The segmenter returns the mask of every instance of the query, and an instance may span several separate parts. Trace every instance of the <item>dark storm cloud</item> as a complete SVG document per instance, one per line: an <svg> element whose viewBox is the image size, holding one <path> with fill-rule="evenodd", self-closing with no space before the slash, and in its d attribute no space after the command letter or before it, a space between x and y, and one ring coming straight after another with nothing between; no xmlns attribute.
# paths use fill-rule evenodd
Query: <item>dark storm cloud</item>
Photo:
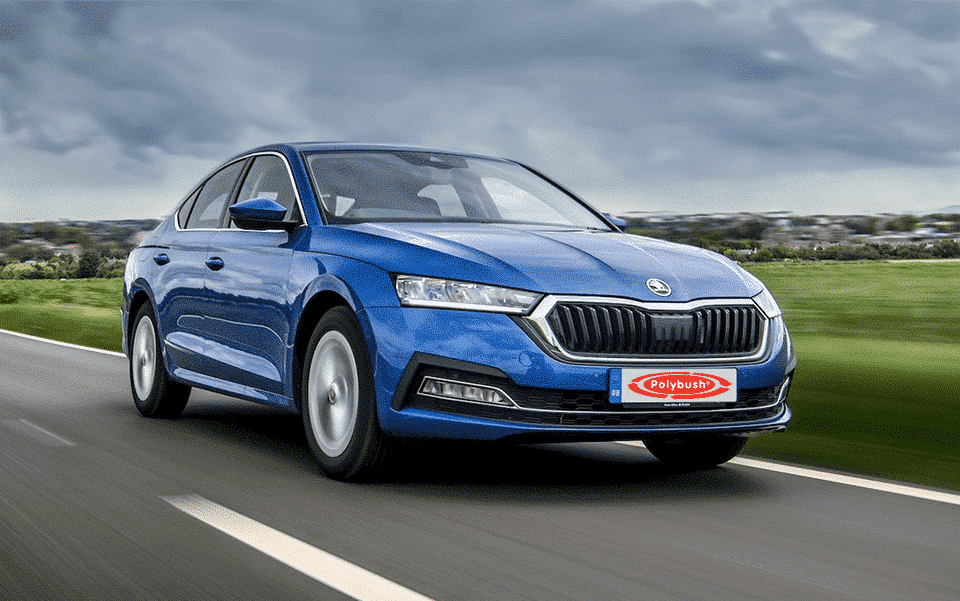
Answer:
<svg viewBox="0 0 960 601"><path fill-rule="evenodd" d="M18 58L22 60L31 60L40 57L38 40L35 32L45 13L49 13L52 9L48 4L31 2L30 3L8 4L0 4L0 41L3 45L5 61L13 58L7 56L8 49L19 54Z"/></svg>
<svg viewBox="0 0 960 601"><path fill-rule="evenodd" d="M106 37L110 35L113 18L122 6L119 2L70 1L64 3L64 8L75 17L74 33L82 37Z"/></svg>
<svg viewBox="0 0 960 601"><path fill-rule="evenodd" d="M960 5L955 2L725 2L599 3L373 2L327 3L268 2L36 3L2 4L3 132L25 146L63 153L105 137L114 140L129 156L142 158L149 147L188 156L223 157L246 135L280 138L332 137L416 142L453 139L466 148L475 143L476 127L486 128L486 149L536 162L539 144L526 130L565 127L572 138L587 130L597 137L598 153L630 178L651 170L670 170L695 176L736 172L740 152L765 159L760 169L789 169L803 156L807 165L832 168L837 155L856 161L922 165L955 165L960 144L960 68L957 63ZM665 164L654 161L655 155L674 157ZM727 152L712 152L721 143Z"/></svg>
<svg viewBox="0 0 960 601"><path fill-rule="evenodd" d="M125 10L138 10L141 6L110 2L69 2L64 4L30 3L4 5L3 59L5 80L2 107L6 133L14 132L30 146L51 152L60 153L87 146L98 136L105 135L114 140L132 157L141 157L146 147L161 147L177 153L177 142L226 142L234 136L238 127L190 90L196 88L195 73L172 67L167 58L175 62L180 58L155 47L145 47L114 31L117 17Z"/></svg>
<svg viewBox="0 0 960 601"><path fill-rule="evenodd" d="M799 22L809 11L833 11L850 18L881 20L891 36L902 31L949 41L956 52L957 35L952 24L960 14L957 3L856 3L837 7L828 2L773 8L765 23L735 18L736 3L718 3L712 7L678 1L625 13L619 7L573 4L533 6L445 5L425 19L417 3L396 3L369 8L360 20L366 38L386 55L393 56L415 76L427 81L475 74L481 81L532 89L569 110L581 123L612 133L628 131L646 120L692 125L705 134L741 146L775 149L788 154L833 151L864 159L928 165L955 164L960 141L956 55L950 49L919 58L948 76L946 85L924 76L917 65L897 64L885 56L881 65L835 56L817 46Z"/></svg>

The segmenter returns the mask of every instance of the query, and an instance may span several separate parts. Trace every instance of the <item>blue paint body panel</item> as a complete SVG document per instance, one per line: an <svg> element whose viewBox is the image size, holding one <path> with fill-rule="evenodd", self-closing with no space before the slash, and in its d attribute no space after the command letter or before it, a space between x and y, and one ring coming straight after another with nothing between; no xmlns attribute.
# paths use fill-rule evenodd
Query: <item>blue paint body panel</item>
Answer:
<svg viewBox="0 0 960 601"><path fill-rule="evenodd" d="M670 433L749 433L782 429L790 420L789 408L768 419L729 424L592 426L527 422L409 406L400 399L421 354L479 368L522 390L607 392L612 370L624 367L623 361L593 362L571 361L546 348L518 318L504 313L401 305L392 278L398 274L444 278L552 295L600 297L648 303L687 303L704 299L750 299L764 291L762 284L732 261L705 250L624 234L611 224L605 229L558 227L547 224L414 221L406 220L334 224L322 209L304 157L311 152L411 151L400 147L333 144L282 144L259 148L227 161L268 153L284 157L297 195L300 226L291 232L230 229L226 209L219 229L181 229L175 211L128 258L121 315L125 331L124 350L129 349L133 312L142 299L155 307L166 370L176 381L297 412L300 355L320 312L336 304L348 305L358 319L371 356L380 428L391 436L496 440L510 436L551 433L587 440L603 435L633 438ZM796 365L781 316L769 319L768 344L764 356L724 366L736 368L738 385L744 389L764 389L782 386ZM650 277L664 281L673 291L667 302L645 284Z"/></svg>

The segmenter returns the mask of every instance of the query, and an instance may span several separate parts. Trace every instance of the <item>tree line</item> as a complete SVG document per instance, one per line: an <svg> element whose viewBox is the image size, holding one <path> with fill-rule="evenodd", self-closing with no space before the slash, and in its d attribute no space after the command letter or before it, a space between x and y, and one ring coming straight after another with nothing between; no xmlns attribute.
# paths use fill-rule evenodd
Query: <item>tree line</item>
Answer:
<svg viewBox="0 0 960 601"><path fill-rule="evenodd" d="M157 220L130 220L114 222L64 222L0 223L0 279L50 279L105 278L122 276L126 257L135 245L134 236L137 232L155 227Z"/></svg>
<svg viewBox="0 0 960 601"><path fill-rule="evenodd" d="M77 279L122 277L125 266L125 259L103 256L97 250L88 250L83 252L78 259L71 254L56 255L46 260L39 260L31 259L23 262L15 261L5 262L0 258L0 279Z"/></svg>
<svg viewBox="0 0 960 601"><path fill-rule="evenodd" d="M779 246L745 249L715 247L710 249L721 253L732 259L745 262L802 261L814 261L831 260L836 261L960 259L960 244L955 240L943 240L930 244L912 244L894 245L887 243L873 243L834 245L816 248Z"/></svg>

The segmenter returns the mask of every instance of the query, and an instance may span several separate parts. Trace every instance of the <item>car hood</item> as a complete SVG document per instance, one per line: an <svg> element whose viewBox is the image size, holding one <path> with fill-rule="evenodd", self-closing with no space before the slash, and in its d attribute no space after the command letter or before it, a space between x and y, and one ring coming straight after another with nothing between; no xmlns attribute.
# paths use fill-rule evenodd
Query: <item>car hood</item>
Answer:
<svg viewBox="0 0 960 601"><path fill-rule="evenodd" d="M502 224L446 223L370 223L323 228L339 249L350 248L349 255L375 264L390 272L459 279L555 294L575 294L626 297L640 300L681 302L703 298L732 297L752 297L762 290L760 282L726 257L701 249L623 233ZM661 279L671 287L673 293L667 298L654 295L645 285L649 278Z"/></svg>

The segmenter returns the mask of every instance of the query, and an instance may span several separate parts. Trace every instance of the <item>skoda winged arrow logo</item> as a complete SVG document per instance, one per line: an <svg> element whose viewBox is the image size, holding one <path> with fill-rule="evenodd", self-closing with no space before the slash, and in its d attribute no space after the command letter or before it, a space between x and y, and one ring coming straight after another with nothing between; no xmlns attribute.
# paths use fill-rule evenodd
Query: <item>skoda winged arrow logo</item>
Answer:
<svg viewBox="0 0 960 601"><path fill-rule="evenodd" d="M646 281L647 287L655 294L659 296L665 297L670 295L672 291L668 284L659 279L651 278Z"/></svg>

